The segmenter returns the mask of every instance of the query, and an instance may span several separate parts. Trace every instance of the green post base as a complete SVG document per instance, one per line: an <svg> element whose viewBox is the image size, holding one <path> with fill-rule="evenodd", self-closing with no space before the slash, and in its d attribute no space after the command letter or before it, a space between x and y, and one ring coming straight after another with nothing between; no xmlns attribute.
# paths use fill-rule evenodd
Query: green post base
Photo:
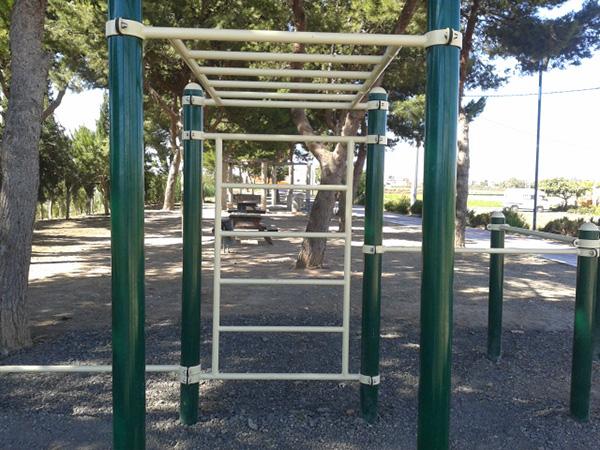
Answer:
<svg viewBox="0 0 600 450"><path fill-rule="evenodd" d="M571 380L570 407L571 415L577 420L586 422L589 418L590 396L591 386L593 351L593 327L596 292L596 280L598 269L598 257L579 256L577 262L577 273L574 330ZM580 240L598 241L600 234L597 227L591 223L586 223L580 228L578 236ZM594 249L594 244L589 246Z"/></svg>

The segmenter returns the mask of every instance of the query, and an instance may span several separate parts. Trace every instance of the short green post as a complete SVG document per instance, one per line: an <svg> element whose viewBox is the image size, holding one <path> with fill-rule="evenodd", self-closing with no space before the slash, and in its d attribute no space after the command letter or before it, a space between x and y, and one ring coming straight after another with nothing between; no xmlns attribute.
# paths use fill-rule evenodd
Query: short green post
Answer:
<svg viewBox="0 0 600 450"><path fill-rule="evenodd" d="M487 357L494 362L500 358L502 346L502 323L503 301L504 261L504 254L490 254L489 284L488 315L488 326ZM504 248L505 232L500 226L506 223L505 215L502 212L496 211L491 214L491 249Z"/></svg>
<svg viewBox="0 0 600 450"><path fill-rule="evenodd" d="M448 449L449 445L452 323L454 247L455 194L458 104L459 58L460 50L448 31L459 29L460 0L428 0L428 31L446 30L444 43L427 48L427 72L423 212L422 227L423 241L422 250L423 264L421 288L421 311L419 399L417 446L422 450Z"/></svg>
<svg viewBox="0 0 600 450"><path fill-rule="evenodd" d="M135 450L145 448L145 359L144 336L144 174L142 40L136 37L121 35L116 35L108 37L109 71L111 204L112 308L113 448L118 449ZM109 19L121 18L142 21L142 0L109 0Z"/></svg>
<svg viewBox="0 0 600 450"><path fill-rule="evenodd" d="M202 89L197 83L191 83L186 86L183 96L183 142L184 152L183 221L183 261L182 294L181 345L181 366L188 369L188 378L191 368L199 369L200 361L201 268L202 248L202 162L203 142L197 132L203 131L203 109L200 103L204 96ZM198 421L199 382L180 383L180 419L183 424L192 425Z"/></svg>
<svg viewBox="0 0 600 450"><path fill-rule="evenodd" d="M594 307L596 295L596 280L598 268L598 256L579 255L577 261L577 273L573 347L571 382L570 407L571 414L576 420L587 421L589 417L589 410L591 383L593 351L593 329ZM592 251L597 251L600 237L600 232L597 226L591 223L584 223L579 230L577 245L579 249L597 249Z"/></svg>
<svg viewBox="0 0 600 450"><path fill-rule="evenodd" d="M364 266L362 308L361 369L360 399L362 416L367 422L374 422L377 417L377 412L379 373L381 274L382 254L380 250L382 243L384 181L384 170L387 112L387 94L383 88L374 88L369 94L368 129L368 134L373 143L369 143L367 149L365 221L364 244Z"/></svg>
<svg viewBox="0 0 600 450"><path fill-rule="evenodd" d="M596 285L597 287L596 292L594 312L593 333L593 355L595 360L600 360L600 298L600 263L599 265L597 274Z"/></svg>

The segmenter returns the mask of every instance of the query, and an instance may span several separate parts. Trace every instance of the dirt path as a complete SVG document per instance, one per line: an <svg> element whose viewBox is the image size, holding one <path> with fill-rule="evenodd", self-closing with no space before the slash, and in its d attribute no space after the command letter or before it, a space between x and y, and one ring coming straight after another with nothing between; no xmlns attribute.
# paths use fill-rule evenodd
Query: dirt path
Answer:
<svg viewBox="0 0 600 450"><path fill-rule="evenodd" d="M600 439L598 382L593 389L592 422L577 425L567 415L575 269L536 258L507 256L504 319L504 357L497 365L484 358L487 321L487 256L457 256L455 282L452 443L454 448L592 448ZM189 429L177 423L178 384L165 376L148 376L148 448L383 448L413 448L415 444L418 361L418 334L420 262L419 254L386 255L383 274L381 419L373 426L366 426L357 415L358 395L354 383L208 382L202 384L202 421ZM0 362L6 364L110 363L110 244L107 218L95 217L70 221L48 221L39 225L35 235L29 298L35 346ZM106 448L110 446L110 377L97 375L10 375L0 382L0 448ZM181 255L180 223L177 213L146 211L146 326L148 363L178 364ZM247 287L223 286L222 324L301 325L339 325L341 318L341 288L306 286ZM221 337L224 370L241 371L339 371L341 341L338 336L232 334ZM288 278L302 276L342 276L342 242L330 242L327 269L300 274L292 268L299 241L285 238L272 246L253 241L235 245L222 259L224 272L230 276ZM212 280L212 222L204 221L202 340L203 367L210 367ZM360 320L362 221L354 224L353 258L351 358L353 371L358 371ZM386 226L385 239L420 240L420 230L411 226ZM267 219L283 230L302 230L306 218L282 215ZM37 433L27 433L34 421Z"/></svg>

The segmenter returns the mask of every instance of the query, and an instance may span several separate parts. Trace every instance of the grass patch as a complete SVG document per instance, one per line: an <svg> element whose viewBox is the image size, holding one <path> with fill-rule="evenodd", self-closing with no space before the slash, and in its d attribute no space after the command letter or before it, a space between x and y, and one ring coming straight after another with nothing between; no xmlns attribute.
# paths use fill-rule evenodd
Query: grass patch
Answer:
<svg viewBox="0 0 600 450"><path fill-rule="evenodd" d="M493 200L477 199L469 199L468 202L468 208L481 207L495 207L502 208L502 201Z"/></svg>

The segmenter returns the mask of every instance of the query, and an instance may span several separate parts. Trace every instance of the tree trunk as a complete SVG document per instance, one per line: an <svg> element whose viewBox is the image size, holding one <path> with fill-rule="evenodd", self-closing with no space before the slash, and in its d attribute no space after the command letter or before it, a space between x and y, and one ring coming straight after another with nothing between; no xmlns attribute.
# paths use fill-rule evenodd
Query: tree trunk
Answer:
<svg viewBox="0 0 600 450"><path fill-rule="evenodd" d="M313 203L306 228L306 232L325 232L329 230L329 225L333 215L333 208L335 201L335 192L331 191L318 191ZM327 239L321 238L308 238L304 240L296 262L296 268L315 268L322 267L326 248ZM321 164L321 184L340 184L345 170L344 164L336 160L333 153L323 157Z"/></svg>
<svg viewBox="0 0 600 450"><path fill-rule="evenodd" d="M316 143L308 143L307 147L320 163L321 169L321 184L340 183L345 169L346 144L338 144L332 155L323 145ZM335 192L319 191L312 206L306 231L327 231L333 212L333 207L335 200ZM326 239L304 239L296 264L296 268L315 267L322 266L326 244ZM404 33L419 3L418 0L406 0L392 33L397 34ZM292 0L293 23L296 31L307 31L307 21L304 4L304 0ZM364 112L349 111L343 120L344 124L340 135L355 135L364 116ZM291 116L300 134L308 135L315 134L304 110L298 109L291 109ZM294 44L293 53L305 53L305 48L304 44ZM291 69L302 69L302 63L291 63ZM383 78L382 76L372 87L379 86Z"/></svg>
<svg viewBox="0 0 600 450"><path fill-rule="evenodd" d="M362 143L358 145L357 158L354 164L353 171L352 194L353 204L354 206L358 191L361 175L362 175L366 158L366 143ZM338 214L340 222L339 223L339 232L345 232L345 209L346 207L345 196L340 192L339 210ZM361 135L366 135L366 115L362 122Z"/></svg>
<svg viewBox="0 0 600 450"><path fill-rule="evenodd" d="M20 0L14 3L12 14L9 39L12 58L10 69L12 75L6 120L0 152L0 163L2 183L0 187L0 355L29 345L31 341L26 304L26 294L31 253L31 248L39 181L39 143L44 96L47 88L47 76L50 60L42 47L46 0Z"/></svg>
<svg viewBox="0 0 600 450"><path fill-rule="evenodd" d="M181 152L178 148L173 155L171 162L170 162L168 175L165 189L164 200L162 209L170 211L174 209L175 203L175 188L181 162Z"/></svg>
<svg viewBox="0 0 600 450"><path fill-rule="evenodd" d="M178 143L179 125L179 118L176 114L171 116L170 131L170 138L172 153L172 158L169 166L169 170L165 189L163 205L162 209L170 211L174 209L175 205L175 191L176 183L179 172L182 156L181 148Z"/></svg>
<svg viewBox="0 0 600 450"><path fill-rule="evenodd" d="M262 181L260 181L264 184L268 184L267 176L268 178L268 170L266 162L262 161L264 162L261 162L261 177ZM261 209L266 210L267 206L267 192L269 192L265 189L261 189L263 190L260 190L260 197Z"/></svg>
<svg viewBox="0 0 600 450"><path fill-rule="evenodd" d="M66 206L66 211L65 216L66 220L69 220L70 218L71 195L71 187L69 186L70 187L66 187L66 192L65 197L66 195L66 202L65 200Z"/></svg>
<svg viewBox="0 0 600 450"><path fill-rule="evenodd" d="M470 165L469 150L469 123L463 109L459 114L459 131L458 142L456 196L456 216L455 223L456 227L455 236L455 245L461 247L465 247L465 230L467 221L468 211L467 205L469 190L469 169Z"/></svg>
<svg viewBox="0 0 600 450"><path fill-rule="evenodd" d="M53 211L54 203L54 199L51 198L49 201L49 219L52 219L53 217Z"/></svg>

